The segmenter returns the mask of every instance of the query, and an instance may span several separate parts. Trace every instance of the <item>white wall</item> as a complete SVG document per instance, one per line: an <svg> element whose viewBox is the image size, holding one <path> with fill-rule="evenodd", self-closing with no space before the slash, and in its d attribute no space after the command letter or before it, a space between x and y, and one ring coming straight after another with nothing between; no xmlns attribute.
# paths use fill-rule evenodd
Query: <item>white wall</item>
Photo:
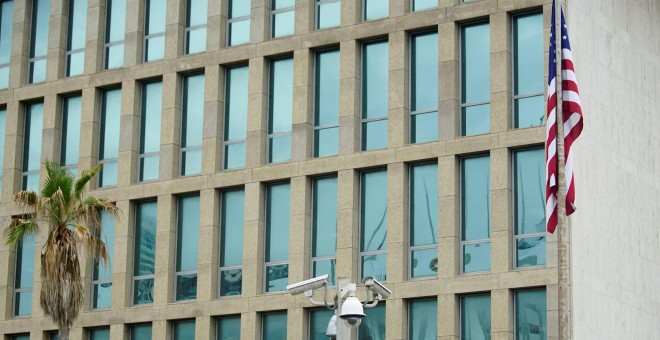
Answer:
<svg viewBox="0 0 660 340"><path fill-rule="evenodd" d="M660 339L660 0L569 0L567 13L568 27L573 49L584 117L584 130L575 148L575 167L578 210L572 219L572 267L575 339Z"/></svg>

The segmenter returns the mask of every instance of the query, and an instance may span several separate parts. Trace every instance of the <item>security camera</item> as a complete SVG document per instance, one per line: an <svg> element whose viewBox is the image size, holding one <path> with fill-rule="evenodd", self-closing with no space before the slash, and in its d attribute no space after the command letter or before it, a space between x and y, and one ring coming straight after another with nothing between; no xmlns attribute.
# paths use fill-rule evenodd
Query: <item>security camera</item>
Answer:
<svg viewBox="0 0 660 340"><path fill-rule="evenodd" d="M328 282L328 275L327 274L310 279L289 285L287 285L287 291L292 295L297 295L302 293L326 286Z"/></svg>
<svg viewBox="0 0 660 340"><path fill-rule="evenodd" d="M344 320L348 327L353 328L357 328L360 324L362 320L365 316L362 304L357 297L351 296L346 299L341 308L341 313L339 317Z"/></svg>
<svg viewBox="0 0 660 340"><path fill-rule="evenodd" d="M333 315L331 319L329 321L326 332L326 336L327 336L332 340L336 339L337 333L337 316Z"/></svg>
<svg viewBox="0 0 660 340"><path fill-rule="evenodd" d="M365 286L375 294L379 294L383 299L386 299L390 297L392 293L390 290L381 283L372 277L365 277L364 282Z"/></svg>

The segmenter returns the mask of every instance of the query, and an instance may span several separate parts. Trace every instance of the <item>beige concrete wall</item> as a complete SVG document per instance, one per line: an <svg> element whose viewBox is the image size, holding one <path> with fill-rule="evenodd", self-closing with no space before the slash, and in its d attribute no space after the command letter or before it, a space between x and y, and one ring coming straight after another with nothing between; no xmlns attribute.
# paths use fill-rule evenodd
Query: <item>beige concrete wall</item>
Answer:
<svg viewBox="0 0 660 340"><path fill-rule="evenodd" d="M567 18L584 115L584 130L575 147L575 176L578 209L571 222L574 339L657 339L660 333L660 232L658 221L660 217L660 120L658 116L660 100L660 2L653 0L618 1L584 0L569 0Z"/></svg>

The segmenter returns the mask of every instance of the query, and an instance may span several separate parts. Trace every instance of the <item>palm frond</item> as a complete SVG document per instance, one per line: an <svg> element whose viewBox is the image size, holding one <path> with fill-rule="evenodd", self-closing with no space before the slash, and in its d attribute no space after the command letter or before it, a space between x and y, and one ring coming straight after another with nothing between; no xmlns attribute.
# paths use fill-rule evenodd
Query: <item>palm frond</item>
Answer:
<svg viewBox="0 0 660 340"><path fill-rule="evenodd" d="M47 161L44 165L47 175L43 182L43 187L41 193L43 197L50 197L60 190L65 193L70 193L73 187L74 177L70 171L61 167L58 163ZM64 198L68 201L69 197Z"/></svg>
<svg viewBox="0 0 660 340"><path fill-rule="evenodd" d="M76 200L80 200L85 188L88 183L101 169L101 165L97 165L89 170L85 170L81 171L75 183L73 193Z"/></svg>
<svg viewBox="0 0 660 340"><path fill-rule="evenodd" d="M14 194L13 198L13 202L20 208L25 208L32 209L34 213L38 213L42 211L42 202L41 198L38 193L30 190L28 191L20 191Z"/></svg>
<svg viewBox="0 0 660 340"><path fill-rule="evenodd" d="M39 229L39 227L35 220L29 219L13 218L9 225L5 230L5 236L6 242L8 246L15 246L22 240L25 235L36 235Z"/></svg>
<svg viewBox="0 0 660 340"><path fill-rule="evenodd" d="M104 211L112 214L115 218L119 218L121 211L115 204L108 200L103 198L99 199L91 196L87 196L82 200L82 204L88 208L94 209L98 211Z"/></svg>

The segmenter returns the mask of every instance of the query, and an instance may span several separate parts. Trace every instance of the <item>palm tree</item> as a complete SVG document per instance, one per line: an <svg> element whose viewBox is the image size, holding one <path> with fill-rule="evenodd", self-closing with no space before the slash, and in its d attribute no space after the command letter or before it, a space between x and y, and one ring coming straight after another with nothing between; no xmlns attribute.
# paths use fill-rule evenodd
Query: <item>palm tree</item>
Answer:
<svg viewBox="0 0 660 340"><path fill-rule="evenodd" d="M109 257L105 245L100 236L100 213L104 211L118 217L120 210L108 200L85 195L85 189L88 183L100 169L99 165L88 171L82 171L77 179L70 171L62 168L56 163L48 161L43 164L47 174L40 194L33 191L21 191L14 194L13 201L17 206L26 210L26 214L12 219L5 231L6 242L10 246L16 246L25 235L36 235L41 227L47 227L48 237L41 250L41 284L40 303L45 313L59 326L59 340L69 340L69 329L79 314L84 298L78 251L78 244L93 254L96 259L107 262Z"/></svg>

